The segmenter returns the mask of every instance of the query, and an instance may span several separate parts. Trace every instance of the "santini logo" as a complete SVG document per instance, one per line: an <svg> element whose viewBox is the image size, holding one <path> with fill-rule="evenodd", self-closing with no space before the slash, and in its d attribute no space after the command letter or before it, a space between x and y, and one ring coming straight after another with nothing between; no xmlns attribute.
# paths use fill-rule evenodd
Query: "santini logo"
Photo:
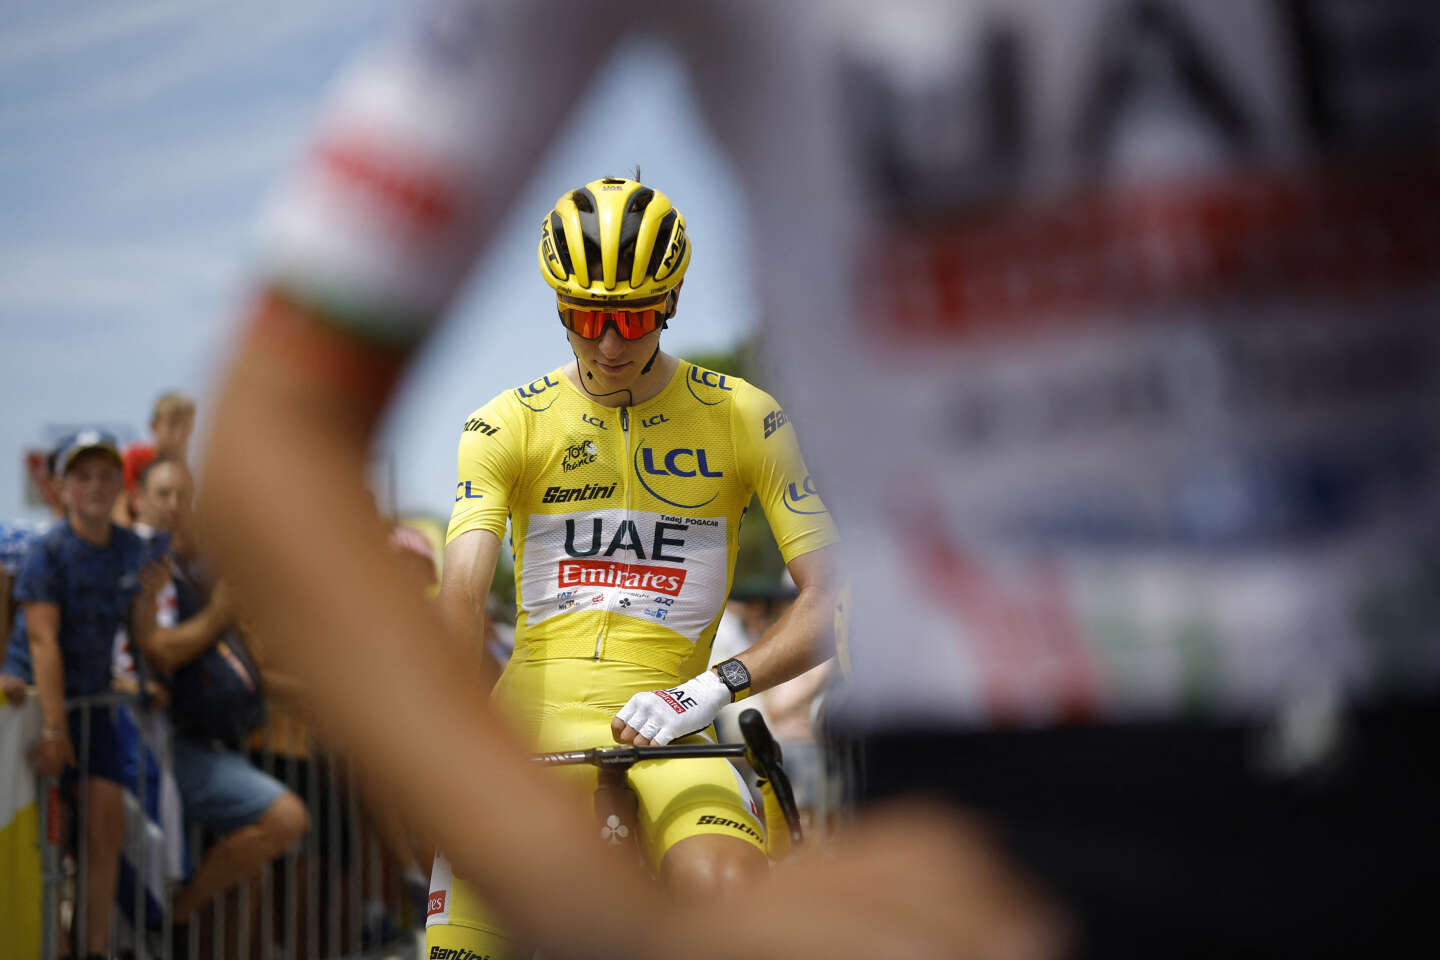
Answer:
<svg viewBox="0 0 1440 960"><path fill-rule="evenodd" d="M428 955L431 960L491 960L490 955L477 953L467 948L449 948L437 946L432 946Z"/></svg>
<svg viewBox="0 0 1440 960"><path fill-rule="evenodd" d="M478 432L491 437L501 429L495 426L489 425L484 419L477 417L467 420L464 428L464 432Z"/></svg>
<svg viewBox="0 0 1440 960"><path fill-rule="evenodd" d="M696 825L713 825L733 828L758 840L763 840L760 834L747 824L742 822L711 815L701 815L697 821Z"/></svg>
<svg viewBox="0 0 1440 960"><path fill-rule="evenodd" d="M542 503L561 503L592 500L597 499L606 499L614 495L617 485L588 484L582 487L569 487L551 486L547 488L542 498Z"/></svg>
<svg viewBox="0 0 1440 960"><path fill-rule="evenodd" d="M763 439L768 438L788 422L788 416L782 408L769 413L764 417L763 424Z"/></svg>

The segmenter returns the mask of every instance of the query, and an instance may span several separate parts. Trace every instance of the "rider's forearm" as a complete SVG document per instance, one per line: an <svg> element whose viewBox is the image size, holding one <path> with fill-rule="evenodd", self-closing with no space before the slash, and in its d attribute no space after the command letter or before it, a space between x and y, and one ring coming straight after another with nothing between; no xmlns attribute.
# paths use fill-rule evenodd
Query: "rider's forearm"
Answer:
<svg viewBox="0 0 1440 960"><path fill-rule="evenodd" d="M799 583L799 592L788 611L771 626L757 643L737 655L751 676L751 692L760 692L790 680L833 655L836 593L830 567L829 547L799 559L807 562L806 579Z"/></svg>
<svg viewBox="0 0 1440 960"><path fill-rule="evenodd" d="M487 625L485 603L488 592L488 583L483 589L474 583L458 584L447 579L436 597L436 607L443 621L453 634L460 639L464 649L477 658L483 657Z"/></svg>
<svg viewBox="0 0 1440 960"><path fill-rule="evenodd" d="M374 412L357 412L343 384L318 384L286 356L252 340L241 348L226 378L210 446L204 515L225 572L235 580L257 624L287 669L307 684L315 711L342 731L357 760L396 797L414 798L410 812L456 864L521 929L565 954L594 955L593 943L622 943L630 924L605 904L641 902L650 895L643 878L609 861L572 797L531 764L500 727L470 681L474 671L432 607L413 591L385 546L385 529L363 484ZM253 463L257 449L267 455L263 470ZM613 899L594 896L598 889L609 890ZM557 917L553 903L569 904Z"/></svg>

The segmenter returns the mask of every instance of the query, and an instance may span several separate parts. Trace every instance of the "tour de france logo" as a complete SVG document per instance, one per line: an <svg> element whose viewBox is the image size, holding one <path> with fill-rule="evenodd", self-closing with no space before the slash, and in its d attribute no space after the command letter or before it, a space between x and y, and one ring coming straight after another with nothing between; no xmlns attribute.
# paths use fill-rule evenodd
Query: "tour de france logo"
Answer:
<svg viewBox="0 0 1440 960"><path fill-rule="evenodd" d="M562 461L562 469L567 472L594 462L598 456L598 446L592 441L588 440L568 441Z"/></svg>

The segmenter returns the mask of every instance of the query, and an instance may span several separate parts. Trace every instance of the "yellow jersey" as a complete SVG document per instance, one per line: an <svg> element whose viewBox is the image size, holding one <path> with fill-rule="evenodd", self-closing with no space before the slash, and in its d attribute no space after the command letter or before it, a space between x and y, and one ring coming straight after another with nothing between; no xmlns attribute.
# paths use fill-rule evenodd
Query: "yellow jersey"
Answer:
<svg viewBox="0 0 1440 960"><path fill-rule="evenodd" d="M677 675L693 659L702 670L731 584L741 522L753 494L757 494L785 562L836 541L836 530L801 455L793 426L776 400L744 380L681 361L673 377L653 399L631 407L606 407L576 388L559 369L496 397L469 416L459 442L456 497L446 542L472 530L488 530L503 538L509 519L518 597L514 661L583 657L628 662Z"/></svg>

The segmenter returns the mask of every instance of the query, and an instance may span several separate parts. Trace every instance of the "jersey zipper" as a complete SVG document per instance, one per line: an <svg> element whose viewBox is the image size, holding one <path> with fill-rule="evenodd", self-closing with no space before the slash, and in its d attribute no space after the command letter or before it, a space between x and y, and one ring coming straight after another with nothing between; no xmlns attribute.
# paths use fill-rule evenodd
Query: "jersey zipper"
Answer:
<svg viewBox="0 0 1440 960"><path fill-rule="evenodd" d="M628 407L623 406L619 409L622 432L623 455L621 465L621 478L624 491L624 515L621 523L628 522L631 503L631 490L632 486L627 468L630 460L629 439L629 424ZM614 615L613 606L606 610L606 618L597 635L593 659L600 660L605 636L608 630L609 618Z"/></svg>

